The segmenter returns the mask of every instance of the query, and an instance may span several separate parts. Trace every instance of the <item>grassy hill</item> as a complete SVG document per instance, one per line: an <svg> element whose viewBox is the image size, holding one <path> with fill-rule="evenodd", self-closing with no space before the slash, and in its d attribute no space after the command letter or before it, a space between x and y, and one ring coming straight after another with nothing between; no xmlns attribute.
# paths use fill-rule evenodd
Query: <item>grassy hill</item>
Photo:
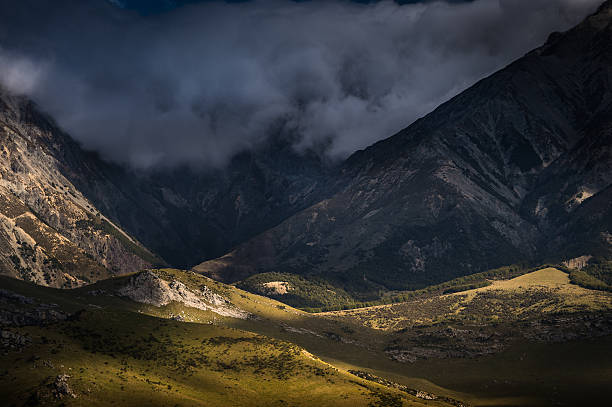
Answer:
<svg viewBox="0 0 612 407"><path fill-rule="evenodd" d="M109 405L136 406L217 406L222 405L267 406L334 406L411 405L410 397L376 384L366 382L316 359L297 345L230 328L165 320L132 313L110 313L98 310L82 312L74 320L51 327L31 327L18 329L17 333L28 337L32 344L20 352L13 352L2 359L0 387L4 405L44 405L105 406ZM70 376L67 382L70 390L63 395L56 384L57 377L65 374Z"/></svg>
<svg viewBox="0 0 612 407"><path fill-rule="evenodd" d="M0 364L0 390L4 405L135 406L209 406L230 405L253 406L329 406L446 405L438 402L426 402L409 394L362 379L325 363L296 344L219 324L223 317L213 323L191 323L147 315L188 309L177 303L159 308L140 305L124 299L97 294L93 296L84 290L63 291L33 286L14 280L2 279L3 289L37 301L22 305L20 312L37 312L45 302L59 313L69 313L79 309L68 317L34 326L3 328L3 337L22 338L24 343L14 348L7 346ZM258 319L288 311L270 307L273 302L243 294L238 303L258 313ZM129 276L106 281L90 288L90 293L120 286ZM12 312L10 297L4 296L2 312ZM192 318L203 318L214 312L193 313ZM159 273L165 276L178 275L179 271L167 270ZM220 290L234 290L211 282L211 286ZM189 282L191 276L183 274L184 280Z"/></svg>
<svg viewBox="0 0 612 407"><path fill-rule="evenodd" d="M237 287L248 291L275 299L308 312L321 312L363 308L386 304L401 303L425 296L436 296L456 292L465 291L489 285L492 281L512 278L535 271L539 267L533 268L522 265L511 265L497 268L482 272L456 278L440 283L413 290L397 291L384 290L379 287L365 296L347 292L341 288L325 280L316 277L306 278L299 275L288 273L259 273L237 283Z"/></svg>
<svg viewBox="0 0 612 407"><path fill-rule="evenodd" d="M548 268L507 280L492 280L484 287L457 293L424 293L401 303L318 314L307 313L277 301L217 282L195 273L169 269L147 271L102 281L90 286L69 290L46 288L7 278L0 278L0 315L4 356L0 360L0 392L7 405L207 405L286 406L335 405L378 406L447 405L460 402L472 405L549 405L578 402L584 389L594 404L611 396L604 378L612 374L610 346L612 293L590 290L571 284L567 273ZM24 326L7 326L6 321L31 321ZM426 400L415 395L436 394L437 400ZM368 380L370 373L382 379Z"/></svg>

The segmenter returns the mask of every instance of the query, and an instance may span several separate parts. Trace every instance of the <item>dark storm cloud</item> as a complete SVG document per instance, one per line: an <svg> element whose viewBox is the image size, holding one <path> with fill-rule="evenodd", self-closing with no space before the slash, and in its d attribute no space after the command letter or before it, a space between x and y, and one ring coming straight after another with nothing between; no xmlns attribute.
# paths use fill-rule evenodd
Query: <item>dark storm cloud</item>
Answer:
<svg viewBox="0 0 612 407"><path fill-rule="evenodd" d="M434 2L401 6L389 1L366 5L337 1L288 2L284 1L261 1L237 4L206 3L183 7L171 12L145 17L112 7L99 1L52 1L25 0L19 2L3 1L0 16L0 80L6 88L31 96L86 148L97 150L110 159L142 167L182 164L222 165L233 154L260 141L274 130L299 136L298 149L326 143L331 156L343 156L390 135L487 74L499 68L544 41L549 32L568 28L597 7L599 0L481 0L459 4Z"/></svg>

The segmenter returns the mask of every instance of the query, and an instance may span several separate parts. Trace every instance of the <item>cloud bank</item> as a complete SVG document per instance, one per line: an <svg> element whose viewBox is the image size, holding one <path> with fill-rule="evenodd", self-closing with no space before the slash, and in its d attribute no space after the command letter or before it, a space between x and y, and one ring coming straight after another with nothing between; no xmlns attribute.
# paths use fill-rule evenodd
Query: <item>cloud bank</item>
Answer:
<svg viewBox="0 0 612 407"><path fill-rule="evenodd" d="M396 132L468 86L544 42L550 32L570 28L598 6L600 0L478 0L466 3L431 2L399 6L390 0L367 5L340 1L257 1L237 4L209 3L195 4L164 13L146 17L93 0L23 0L19 2L1 0L0 23L0 83L13 92L30 96L85 148L100 152L105 158L140 168L182 165L221 166L235 153L259 143L272 133L291 136L298 150L324 145L328 155L340 158Z"/></svg>

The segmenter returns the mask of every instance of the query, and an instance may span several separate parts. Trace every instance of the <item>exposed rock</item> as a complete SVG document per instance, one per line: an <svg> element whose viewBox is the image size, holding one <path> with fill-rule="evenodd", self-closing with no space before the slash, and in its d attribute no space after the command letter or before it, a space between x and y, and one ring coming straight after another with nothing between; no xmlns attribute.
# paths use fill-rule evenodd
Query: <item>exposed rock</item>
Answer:
<svg viewBox="0 0 612 407"><path fill-rule="evenodd" d="M519 321L512 324L503 323L496 327L481 327L484 332L468 329L458 329L451 327L429 327L424 331L418 329L402 330L402 334L392 341L386 350L386 354L392 359L404 363L413 363L420 360L458 358L473 358L498 353L514 342L527 340L548 343L556 343L579 339L599 337L612 334L612 317L604 313L576 313L574 314L554 314L538 318L531 318Z"/></svg>
<svg viewBox="0 0 612 407"><path fill-rule="evenodd" d="M408 349L393 349L385 351L391 359L401 362L408 363L413 363L418 360L460 358L472 358L497 353L503 349L503 345L499 343L486 344L475 347L465 343L461 344L447 345L447 347L439 346L429 346L424 341L422 346L415 346Z"/></svg>
<svg viewBox="0 0 612 407"><path fill-rule="evenodd" d="M68 319L68 314L58 310L55 304L36 303L33 299L17 294L5 289L0 289L0 326L25 326L32 325L36 326L49 324Z"/></svg>
<svg viewBox="0 0 612 407"><path fill-rule="evenodd" d="M134 301L160 307L175 301L194 308L211 311L223 316L244 319L248 318L250 314L231 305L227 299L213 292L208 287L204 287L197 291L190 289L186 285L179 281L173 281L167 282L161 278L152 271L146 271L137 274L129 278L125 285L116 290L117 294L123 296L127 297Z"/></svg>
<svg viewBox="0 0 612 407"><path fill-rule="evenodd" d="M547 318L540 319L527 322L521 329L522 335L528 339L546 343L556 343L583 338L590 338L602 336L606 336L612 334L612 316L605 314L580 314L578 315L554 315Z"/></svg>
<svg viewBox="0 0 612 407"><path fill-rule="evenodd" d="M294 289L288 282L278 281L267 282L262 284L263 291L268 295L284 295Z"/></svg>
<svg viewBox="0 0 612 407"><path fill-rule="evenodd" d="M291 326L283 323L280 324L281 329L285 331L302 335L310 335L322 338L324 337L323 335L316 332L315 331L304 328L300 328Z"/></svg>
<svg viewBox="0 0 612 407"><path fill-rule="evenodd" d="M137 242L98 210L69 179L73 173L84 173L94 159L80 149L78 145L60 130L27 99L10 96L0 88L0 273L44 285L68 288L78 286L117 274L131 272L150 265L148 258L152 256Z"/></svg>
<svg viewBox="0 0 612 407"><path fill-rule="evenodd" d="M7 301L15 302L21 304L31 304L35 303L33 299L13 292L5 289L0 289L0 302L9 302Z"/></svg>
<svg viewBox="0 0 612 407"><path fill-rule="evenodd" d="M50 324L65 320L68 318L68 314L55 310L39 307L41 308L25 309L20 309L18 308L10 310L4 309L0 309L0 326L37 326Z"/></svg>
<svg viewBox="0 0 612 407"><path fill-rule="evenodd" d="M76 398L78 397L72 390L68 383L70 376L66 374L62 374L57 376L53 384L53 393L57 399L61 399L65 397Z"/></svg>
<svg viewBox="0 0 612 407"><path fill-rule="evenodd" d="M562 263L564 266L571 269L580 270L588 265L589 261L591 260L593 256L589 255L584 255L578 257L567 260Z"/></svg>
<svg viewBox="0 0 612 407"><path fill-rule="evenodd" d="M10 350L21 349L27 345L31 342L29 338L11 331L5 330L0 330L0 347L5 350L12 349Z"/></svg>

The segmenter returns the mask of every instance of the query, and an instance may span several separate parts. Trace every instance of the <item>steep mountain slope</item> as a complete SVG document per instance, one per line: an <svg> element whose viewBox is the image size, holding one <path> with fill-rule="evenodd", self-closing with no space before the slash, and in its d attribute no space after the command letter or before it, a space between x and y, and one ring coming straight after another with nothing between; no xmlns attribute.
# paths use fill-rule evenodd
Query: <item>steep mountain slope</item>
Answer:
<svg viewBox="0 0 612 407"><path fill-rule="evenodd" d="M150 265L156 261L154 256L141 245L101 214L68 179L69 175L65 170L67 160L78 158L80 150L76 144L58 129L28 101L0 92L0 273L6 274L41 284L59 287L69 287L105 278L113 274L131 272ZM73 160L71 171L78 172L82 169L78 162Z"/></svg>
<svg viewBox="0 0 612 407"><path fill-rule="evenodd" d="M42 223L60 231L66 237L90 255L102 258L102 268L92 264L80 267L91 260L82 259L70 249L63 259L67 274L89 274L81 269L95 268L100 274L106 268L130 272L152 263L163 263L162 259L156 259L136 241L116 229L120 227L172 264L191 266L203 260L218 257L249 238L277 224L289 216L317 201L325 188L320 187L330 165L314 152L299 153L293 149L294 142L286 137L272 137L233 158L226 168L212 169L204 166L198 169L182 168L152 172L140 172L104 161L95 154L84 151L28 100L2 93L0 107L4 128L3 185L3 206L18 212L12 218L32 210ZM5 260L3 268L14 275L26 275L26 269L35 269L37 275L51 272L39 262L26 260L15 247L24 239L12 238L11 248L4 251L5 258L10 259L13 254L21 259ZM123 259L121 240L147 262ZM114 235L118 235L99 249L100 243L84 243L89 239L97 242L100 236ZM37 282L56 285L57 277L36 278ZM26 204L24 208L17 209L20 203Z"/></svg>
<svg viewBox="0 0 612 407"><path fill-rule="evenodd" d="M600 13L588 20L582 28L570 32L567 39L555 38L539 51L545 55L563 55L570 62L574 80L582 87L582 94L577 95L579 102L584 106L586 119L580 129L581 139L567 152L540 173L535 188L524 201L523 210L526 214L533 214L542 228L550 228L553 233L559 235L563 233L574 237L575 242L587 242L592 246L608 246L601 234L607 234L610 229L610 195L609 188L612 180L612 51L610 44L612 37L611 14L612 8L609 1L600 9ZM563 246L564 241L562 237L549 246L553 250ZM576 248L572 252L577 253L586 248Z"/></svg>
<svg viewBox="0 0 612 407"><path fill-rule="evenodd" d="M297 153L290 139L272 136L251 149L235 156L225 168L213 169L206 167L195 169L190 168L162 169L158 171L140 172L106 163L91 156L88 172L71 173L71 180L101 211L121 225L170 264L189 267L202 261L223 255L237 245L274 226L293 214L317 201L325 191L324 180L331 166L313 152Z"/></svg>
<svg viewBox="0 0 612 407"><path fill-rule="evenodd" d="M279 271L321 276L339 285L357 291L371 291L379 287L398 289L423 285L509 263L534 259L565 248L578 238L584 241L609 234L606 224L599 222L609 211L606 189L611 183L609 146L612 36L612 2L608 1L592 16L569 32L552 34L546 44L490 77L485 79L396 135L350 157L345 164L334 195L301 212L220 259L202 264L195 269L228 281L235 281L261 271ZM595 196L559 209L560 194L570 200L580 187ZM600 202L595 213L581 209L594 202ZM593 233L580 219L587 219L599 229ZM609 240L604 239L604 250L609 250Z"/></svg>
<svg viewBox="0 0 612 407"><path fill-rule="evenodd" d="M16 217L20 224L37 223L26 232L41 244L57 231L69 240L45 247L46 253L57 252L67 274L80 273L89 280L106 269L125 271L141 267L139 256L150 262L162 262L118 230L119 226L171 264L186 266L223 255L239 245L233 253L198 268L230 282L258 272L275 271L318 276L355 292L375 292L381 288L401 289L412 288L509 263L556 255L562 250L575 257L596 249L605 253L609 246L609 195L610 61L609 1L597 14L569 33L552 35L547 44L491 77L484 80L397 135L352 156L341 168L332 167L314 152L297 153L287 135L273 136L233 158L227 168L216 170L183 168L143 174L105 162L93 154L86 153L25 101L18 103L6 95L0 110L14 132L3 132L9 141L29 139L34 151L44 152L27 160L26 145L11 148L22 158L4 161L3 206L12 211L5 230L13 230ZM3 268L13 275L27 275L27 269L36 270L37 281L54 266L20 237L5 237ZM46 284L61 285L66 277L55 275ZM45 137L23 136L25 130L38 132ZM67 202L65 217L57 208ZM573 239L585 245L569 245Z"/></svg>
<svg viewBox="0 0 612 407"><path fill-rule="evenodd" d="M320 199L308 197L325 173L327 165L319 155L313 152L297 153L293 147L298 143L286 134L277 136L272 129L263 141L250 137L245 142L244 150L238 153L225 168L214 169L204 156L201 163L192 163L196 168L157 168L151 171L135 171L120 165L108 163L94 154L86 154L73 142L70 148L52 151L62 168L60 172L106 216L169 263L176 265L192 266L202 261L223 255L237 245L277 224L286 218ZM104 0L50 2L33 0L21 2L19 7L3 7L0 11L0 20L33 25L30 32L35 33L38 20L32 19L31 10L36 10L42 27L55 22L96 15L95 22L114 25L117 21L127 21L134 17L139 25L148 23L113 7ZM0 44L17 55L28 54L31 46L28 35L23 38L15 34L8 23L0 27ZM72 58L71 51L63 52L62 29L49 29L57 35L51 48L54 58ZM71 88L66 97L75 100L79 92ZM86 113L92 117L103 111L91 110ZM140 6L152 5L151 1L139 1ZM61 91L52 97L62 99ZM168 128L170 132L183 130L177 128ZM173 2L157 1L157 6L167 3ZM161 117L165 114L161 111L156 111Z"/></svg>

